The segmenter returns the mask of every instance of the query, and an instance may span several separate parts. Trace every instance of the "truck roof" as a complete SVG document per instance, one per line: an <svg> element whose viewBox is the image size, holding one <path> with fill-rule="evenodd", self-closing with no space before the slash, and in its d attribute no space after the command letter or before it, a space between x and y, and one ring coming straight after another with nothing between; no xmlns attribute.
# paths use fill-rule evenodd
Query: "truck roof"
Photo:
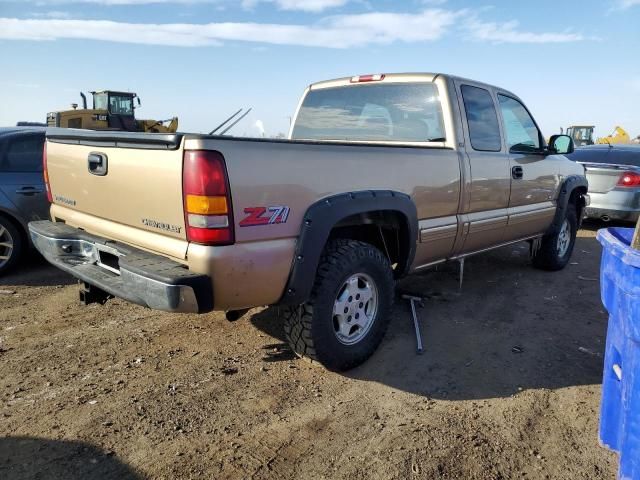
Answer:
<svg viewBox="0 0 640 480"><path fill-rule="evenodd" d="M31 132L41 132L45 133L48 129L46 127L36 126L16 126L14 127L0 127L0 137L8 136L20 133Z"/></svg>
<svg viewBox="0 0 640 480"><path fill-rule="evenodd" d="M504 88L467 78L441 73L417 72L406 72L404 73L384 73L375 75L383 75L382 82L432 82L438 77L442 77L471 83L489 88L495 88L505 92L516 98L520 98ZM349 77L345 77L327 80L314 83L309 86L310 90L328 88L358 84L351 80L360 76L357 75Z"/></svg>

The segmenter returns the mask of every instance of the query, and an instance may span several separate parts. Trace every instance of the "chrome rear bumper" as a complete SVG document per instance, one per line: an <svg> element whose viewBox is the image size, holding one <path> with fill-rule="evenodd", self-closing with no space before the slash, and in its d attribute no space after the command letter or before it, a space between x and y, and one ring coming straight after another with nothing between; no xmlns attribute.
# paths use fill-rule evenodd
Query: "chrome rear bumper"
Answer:
<svg viewBox="0 0 640 480"><path fill-rule="evenodd" d="M63 223L46 221L29 222L30 236L35 247L51 264L81 280L110 294L153 309L173 312L192 313L204 313L213 309L213 297L210 277L191 273L186 267L165 257L153 254L122 244L92 235Z"/></svg>

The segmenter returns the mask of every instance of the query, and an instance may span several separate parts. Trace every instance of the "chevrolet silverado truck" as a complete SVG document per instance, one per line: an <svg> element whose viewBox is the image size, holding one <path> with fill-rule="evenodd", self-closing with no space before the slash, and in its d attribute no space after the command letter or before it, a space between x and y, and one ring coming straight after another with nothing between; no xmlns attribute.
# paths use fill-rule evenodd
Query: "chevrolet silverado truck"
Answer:
<svg viewBox="0 0 640 480"><path fill-rule="evenodd" d="M334 370L345 370L364 362L380 344L390 319L396 279L415 271L520 241L530 241L533 266L556 271L568 263L588 196L584 168L562 155L574 150L570 137L554 135L547 145L531 113L516 95L500 88L453 76L419 73L355 76L316 83L305 89L287 140L240 138L183 133L156 134L62 130L48 132L43 162L52 220L32 222L29 226L33 243L50 263L82 280L84 301L103 301L109 294L155 309L177 312L241 311L256 306L281 305L284 330L293 350Z"/></svg>

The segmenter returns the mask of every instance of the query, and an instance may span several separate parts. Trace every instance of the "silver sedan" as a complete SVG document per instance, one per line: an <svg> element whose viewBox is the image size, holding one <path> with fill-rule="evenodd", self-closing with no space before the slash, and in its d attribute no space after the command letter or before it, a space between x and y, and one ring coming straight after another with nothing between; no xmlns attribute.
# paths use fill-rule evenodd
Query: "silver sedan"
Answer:
<svg viewBox="0 0 640 480"><path fill-rule="evenodd" d="M585 213L587 217L600 219L604 221L614 220L636 222L640 214L640 145L594 145L576 149L574 153L567 156L573 160L584 165L589 185L590 204Z"/></svg>

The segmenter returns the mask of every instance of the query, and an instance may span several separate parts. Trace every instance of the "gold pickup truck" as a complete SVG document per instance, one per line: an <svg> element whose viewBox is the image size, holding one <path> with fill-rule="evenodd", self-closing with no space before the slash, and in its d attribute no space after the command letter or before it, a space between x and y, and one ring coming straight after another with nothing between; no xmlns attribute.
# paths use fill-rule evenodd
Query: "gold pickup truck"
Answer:
<svg viewBox="0 0 640 480"><path fill-rule="evenodd" d="M449 75L418 73L356 76L317 83L307 87L297 109L288 140L238 138L181 133L156 134L62 130L48 132L44 158L47 188L51 203L51 221L32 222L29 227L34 244L50 263L84 281L84 301L103 301L108 294L156 309L178 312L238 311L260 305L282 305L284 329L294 351L337 371L351 368L365 361L379 345L390 319L395 280L414 271L519 241L530 241L534 266L550 270L561 269L568 263L588 196L584 168L562 155L574 150L569 136L553 135L548 146L531 114L519 97L501 88Z"/></svg>

